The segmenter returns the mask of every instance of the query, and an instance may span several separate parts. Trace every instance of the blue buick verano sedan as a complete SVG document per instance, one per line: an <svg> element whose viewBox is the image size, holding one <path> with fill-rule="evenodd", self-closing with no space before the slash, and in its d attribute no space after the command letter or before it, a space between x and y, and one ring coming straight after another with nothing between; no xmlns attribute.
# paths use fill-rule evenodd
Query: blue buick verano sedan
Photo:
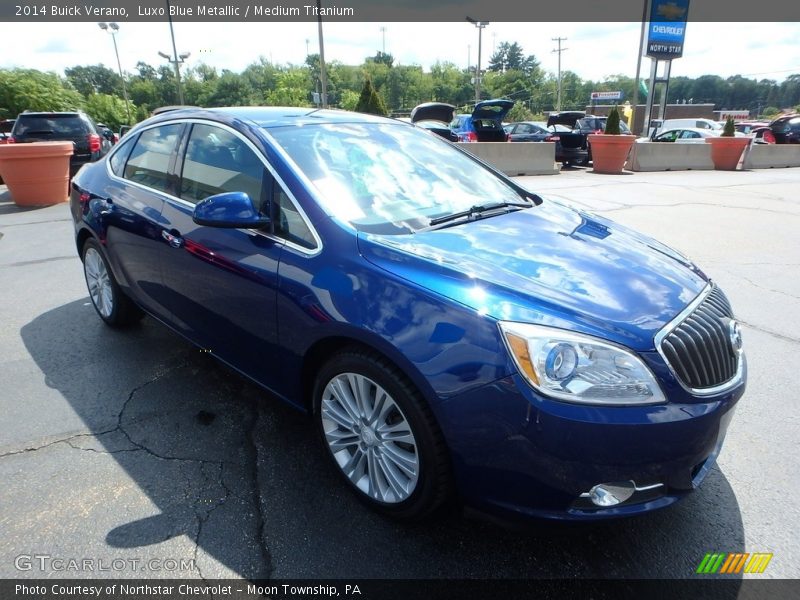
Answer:
<svg viewBox="0 0 800 600"><path fill-rule="evenodd" d="M90 297L101 320L121 327L149 314L282 399L310 414L335 468L363 502L395 518L414 519L430 514L452 496L476 510L512 517L595 519L633 514L668 506L699 485L713 465L747 376L740 330L724 292L683 256L651 239L598 217L536 195L446 141L405 123L349 112L274 107L177 110L151 118L132 129L104 160L83 167L72 183L71 208Z"/></svg>

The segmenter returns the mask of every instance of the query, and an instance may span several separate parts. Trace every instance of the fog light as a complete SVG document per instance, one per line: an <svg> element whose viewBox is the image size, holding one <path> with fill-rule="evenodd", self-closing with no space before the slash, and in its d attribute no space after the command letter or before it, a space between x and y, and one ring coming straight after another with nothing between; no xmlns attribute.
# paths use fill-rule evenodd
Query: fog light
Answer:
<svg viewBox="0 0 800 600"><path fill-rule="evenodd" d="M611 507L622 503L630 499L636 490L634 481L625 481L623 482L618 482L598 484L591 488L588 495L592 503L597 506L604 507Z"/></svg>

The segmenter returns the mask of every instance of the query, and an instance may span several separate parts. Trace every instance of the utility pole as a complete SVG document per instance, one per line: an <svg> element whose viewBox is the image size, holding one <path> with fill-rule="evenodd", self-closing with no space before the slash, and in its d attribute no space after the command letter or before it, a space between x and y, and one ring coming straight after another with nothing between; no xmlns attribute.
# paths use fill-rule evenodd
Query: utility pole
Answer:
<svg viewBox="0 0 800 600"><path fill-rule="evenodd" d="M321 99L322 103L322 108L328 108L327 89L327 77L324 53L324 48L322 20L321 0L317 0L318 16L318 29L320 58L320 74L322 90L322 95Z"/></svg>
<svg viewBox="0 0 800 600"><path fill-rule="evenodd" d="M383 26L379 28L382 34L382 52L385 56L386 52L385 38L386 34L386 28L387 27Z"/></svg>
<svg viewBox="0 0 800 600"><path fill-rule="evenodd" d="M643 0L643 6L639 50L637 59L636 76L634 85L631 121L631 125L630 129L635 133L637 132L635 128L636 124L636 111L638 104L638 100L641 72L641 64L644 51L644 45L646 25L647 18L648 0ZM643 135L649 134L649 123L643 123L642 130L638 132Z"/></svg>
<svg viewBox="0 0 800 600"><path fill-rule="evenodd" d="M562 48L561 41L565 41L569 38L556 37L550 39L558 43L558 48L551 51L551 53L558 53L558 78L557 101L556 107L557 111L561 111L562 99L562 87L561 64L561 53L567 50L569 48Z"/></svg>

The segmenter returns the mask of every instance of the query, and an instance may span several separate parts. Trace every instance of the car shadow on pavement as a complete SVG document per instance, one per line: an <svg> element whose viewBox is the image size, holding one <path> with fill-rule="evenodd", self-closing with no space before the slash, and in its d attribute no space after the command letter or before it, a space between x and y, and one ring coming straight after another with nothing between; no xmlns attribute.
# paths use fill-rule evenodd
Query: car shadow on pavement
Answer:
<svg viewBox="0 0 800 600"><path fill-rule="evenodd" d="M22 328L23 343L47 381L83 420L88 432L47 444L68 444L77 464L87 452L95 461L110 455L117 464L62 476L55 471L49 485L62 487L59 498L81 505L72 518L86 546L99 545L111 557L133 550L153 552L179 538L187 540L184 551L196 559L201 577L288 578L690 578L707 552L744 552L745 536L736 496L724 474L714 468L701 489L673 507L641 517L589 524L537 523L518 531L467 518L455 507L422 524L402 526L364 508L329 464L306 416L291 409L150 318L127 330L115 331L101 324L87 298L47 311ZM105 518L86 519L94 505L103 505Z"/></svg>

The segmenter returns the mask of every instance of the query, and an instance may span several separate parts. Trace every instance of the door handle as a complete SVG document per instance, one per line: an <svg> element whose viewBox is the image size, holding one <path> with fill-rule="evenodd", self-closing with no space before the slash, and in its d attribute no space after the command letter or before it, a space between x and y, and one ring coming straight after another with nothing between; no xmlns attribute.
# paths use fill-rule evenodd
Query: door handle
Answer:
<svg viewBox="0 0 800 600"><path fill-rule="evenodd" d="M184 242L183 238L181 237L179 233L175 232L178 235L172 235L174 234L165 230L162 230L162 238L165 239L172 248L179 248L183 246Z"/></svg>

